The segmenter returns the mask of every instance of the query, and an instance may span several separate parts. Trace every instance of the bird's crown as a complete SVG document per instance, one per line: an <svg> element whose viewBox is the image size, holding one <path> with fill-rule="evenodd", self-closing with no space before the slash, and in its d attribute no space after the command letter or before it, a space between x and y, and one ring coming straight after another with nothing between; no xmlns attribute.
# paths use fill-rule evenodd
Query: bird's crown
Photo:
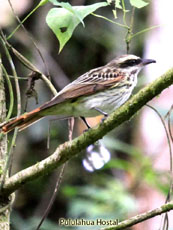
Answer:
<svg viewBox="0 0 173 230"><path fill-rule="evenodd" d="M117 67L122 68L130 67L135 66L137 66L142 63L142 59L140 57L130 54L126 54L128 55L124 55L117 57L119 58L116 58L109 63L108 65L112 65L112 64Z"/></svg>
<svg viewBox="0 0 173 230"><path fill-rule="evenodd" d="M109 64L108 62L107 66L113 66L119 69L119 68L122 69L133 70L135 69L140 70L142 67L151 63L155 63L156 61L152 59L143 59L135 55L129 54L125 54L127 55L118 56L120 57L113 59Z"/></svg>

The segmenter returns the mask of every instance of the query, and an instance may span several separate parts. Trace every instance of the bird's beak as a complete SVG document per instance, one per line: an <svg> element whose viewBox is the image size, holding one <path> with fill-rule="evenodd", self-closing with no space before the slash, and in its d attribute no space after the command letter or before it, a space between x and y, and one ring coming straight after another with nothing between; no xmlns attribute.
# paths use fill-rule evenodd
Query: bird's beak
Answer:
<svg viewBox="0 0 173 230"><path fill-rule="evenodd" d="M152 59L142 59L142 65L144 66L152 63L156 63L156 61Z"/></svg>

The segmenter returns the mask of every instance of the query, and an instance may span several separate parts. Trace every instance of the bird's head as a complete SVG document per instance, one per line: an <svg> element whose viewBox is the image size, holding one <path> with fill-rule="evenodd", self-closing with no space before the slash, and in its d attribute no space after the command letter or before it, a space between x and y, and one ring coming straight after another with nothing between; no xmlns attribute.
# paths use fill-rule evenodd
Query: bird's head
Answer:
<svg viewBox="0 0 173 230"><path fill-rule="evenodd" d="M123 71L124 71L136 74L139 73L139 72L144 66L152 63L156 63L156 61L152 59L141 59L140 57L130 54L126 54L128 55L123 55L117 58L116 58L107 65L111 66L113 65L113 66Z"/></svg>

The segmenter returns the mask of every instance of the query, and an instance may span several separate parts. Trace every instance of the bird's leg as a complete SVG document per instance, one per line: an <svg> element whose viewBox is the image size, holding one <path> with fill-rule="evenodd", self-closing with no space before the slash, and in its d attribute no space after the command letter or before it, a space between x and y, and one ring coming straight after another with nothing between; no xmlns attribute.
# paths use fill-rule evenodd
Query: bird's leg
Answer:
<svg viewBox="0 0 173 230"><path fill-rule="evenodd" d="M103 117L102 122L108 117L108 113L107 113L96 107L92 108L94 109L100 113L100 114L104 115L104 119Z"/></svg>
<svg viewBox="0 0 173 230"><path fill-rule="evenodd" d="M85 117L80 117L87 127L89 130L91 128L87 121L86 121Z"/></svg>

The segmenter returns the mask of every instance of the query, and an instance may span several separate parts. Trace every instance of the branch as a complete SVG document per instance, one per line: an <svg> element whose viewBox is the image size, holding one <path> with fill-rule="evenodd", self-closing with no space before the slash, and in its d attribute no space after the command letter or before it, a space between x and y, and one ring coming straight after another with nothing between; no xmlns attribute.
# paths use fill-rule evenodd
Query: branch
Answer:
<svg viewBox="0 0 173 230"><path fill-rule="evenodd" d="M0 39L1 41L4 46L4 47L9 54L9 52L8 50L9 48L22 64L30 70L34 72L39 74L40 77L45 83L51 91L54 96L58 95L57 94L57 91L54 86L48 78L35 66L26 58L19 52L8 42L7 41L5 36L2 31L1 29L0 32L1 34ZM43 59L41 53L40 55L43 61ZM17 74L13 73L14 76L17 76L15 75ZM44 64L44 61L43 62Z"/></svg>
<svg viewBox="0 0 173 230"><path fill-rule="evenodd" d="M117 225L113 227L104 228L101 230L119 230L126 229L138 223L142 222L146 220L162 214L163 213L167 212L168 211L173 210L173 202L168 202L170 203L167 203L163 205L159 208L157 208L153 210L137 215L127 220L121 222Z"/></svg>
<svg viewBox="0 0 173 230"><path fill-rule="evenodd" d="M10 227L9 221L10 211L10 207L12 203L9 198L11 198L10 197L2 196L0 202L0 229L4 229L9 230L9 225ZM2 122L5 120L6 114L6 99L5 94L4 81L3 77L1 57L0 58L0 122ZM1 173L0 178L2 181L2 172L5 166L7 150L7 136L0 134L0 169Z"/></svg>
<svg viewBox="0 0 173 230"><path fill-rule="evenodd" d="M72 141L67 142L59 146L53 154L40 162L36 164L17 173L11 177L7 179L0 194L5 194L7 195L13 192L22 186L23 184L41 176L49 173L73 157L78 154L89 145L95 142L100 139L109 132L120 125L124 122L128 120L149 101L162 92L166 88L173 84L173 69L167 70L167 72L157 79L141 90L135 95L127 102L113 113L102 123L101 123L96 127L91 129L87 132L84 133L80 136L76 138Z"/></svg>

